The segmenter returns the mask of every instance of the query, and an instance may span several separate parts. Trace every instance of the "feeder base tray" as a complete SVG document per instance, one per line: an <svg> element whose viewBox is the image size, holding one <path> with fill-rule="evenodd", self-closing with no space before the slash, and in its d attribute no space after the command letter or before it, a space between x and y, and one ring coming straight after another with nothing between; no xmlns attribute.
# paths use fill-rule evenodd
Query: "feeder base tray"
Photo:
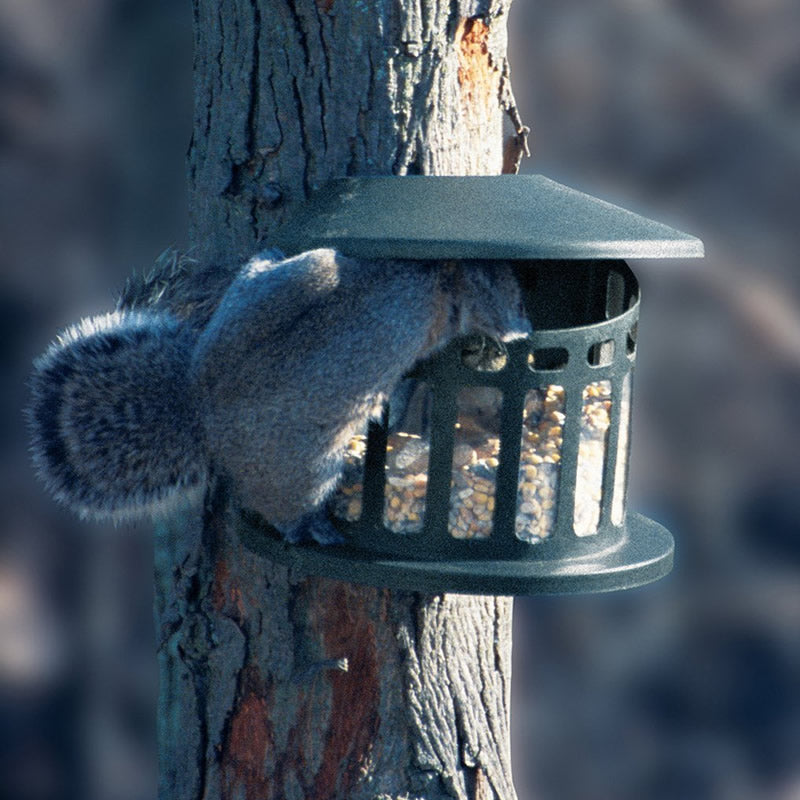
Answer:
<svg viewBox="0 0 800 800"><path fill-rule="evenodd" d="M638 514L628 514L623 537L615 546L590 555L549 558L533 557L521 559L417 560L376 553L346 545L321 546L315 543L289 544L268 526L240 515L238 529L243 543L255 553L288 565L300 575L310 574L367 585L435 594L456 593L498 595L516 595L603 592L637 587L657 580L669 573L673 564L674 543L671 534L659 524Z"/></svg>

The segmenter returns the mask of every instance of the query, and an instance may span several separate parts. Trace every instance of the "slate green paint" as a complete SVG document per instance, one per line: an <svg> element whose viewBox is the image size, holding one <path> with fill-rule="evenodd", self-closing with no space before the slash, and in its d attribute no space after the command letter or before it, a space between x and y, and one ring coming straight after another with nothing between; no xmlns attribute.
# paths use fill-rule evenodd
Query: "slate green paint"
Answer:
<svg viewBox="0 0 800 800"><path fill-rule="evenodd" d="M543 259L690 258L703 256L703 244L696 238L540 176L503 175L450 177L421 176L349 178L334 181L319 189L286 227L277 232L271 242L291 254L316 247L334 247L351 256L382 258L437 259L463 258L496 259Z"/></svg>

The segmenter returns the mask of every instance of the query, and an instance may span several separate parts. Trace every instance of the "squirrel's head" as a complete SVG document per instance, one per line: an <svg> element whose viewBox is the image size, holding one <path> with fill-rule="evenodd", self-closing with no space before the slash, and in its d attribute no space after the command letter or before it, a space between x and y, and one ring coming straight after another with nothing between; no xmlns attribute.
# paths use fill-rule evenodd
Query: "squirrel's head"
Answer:
<svg viewBox="0 0 800 800"><path fill-rule="evenodd" d="M453 295L454 305L451 311L451 319L455 324L457 334L482 333L494 339L505 342L527 337L532 333L532 327L524 306L522 290L512 267L508 263L462 262L454 266L451 278L457 288Z"/></svg>

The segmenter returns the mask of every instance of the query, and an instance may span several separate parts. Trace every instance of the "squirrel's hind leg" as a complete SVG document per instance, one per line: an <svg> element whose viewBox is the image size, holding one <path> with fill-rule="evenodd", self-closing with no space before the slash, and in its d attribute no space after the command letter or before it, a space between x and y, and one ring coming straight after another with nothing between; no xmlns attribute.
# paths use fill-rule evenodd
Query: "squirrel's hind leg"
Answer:
<svg viewBox="0 0 800 800"><path fill-rule="evenodd" d="M306 514L294 523L284 526L275 526L288 542L295 544L303 542L314 541L322 545L340 544L344 542L344 538L329 519L324 509L321 508L313 512Z"/></svg>

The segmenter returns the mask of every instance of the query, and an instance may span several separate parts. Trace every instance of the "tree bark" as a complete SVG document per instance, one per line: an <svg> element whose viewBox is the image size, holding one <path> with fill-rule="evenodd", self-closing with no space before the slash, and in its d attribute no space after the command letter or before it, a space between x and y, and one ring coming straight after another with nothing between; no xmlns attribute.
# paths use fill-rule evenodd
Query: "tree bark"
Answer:
<svg viewBox="0 0 800 800"><path fill-rule="evenodd" d="M386 800L415 799L514 800L509 753L510 658L512 601L508 598L403 593L296 575L245 550L235 532L236 513L223 486L199 508L158 526L156 563L156 619L160 636L160 797L164 800ZM356 0L241 0L231 3L195 0L195 116L189 168L193 252L202 262L233 266L269 244L269 235L315 187L336 176L375 174L494 174L503 170L503 117L508 113L517 132L522 133L511 92L505 51L508 2L363 2Z"/></svg>

